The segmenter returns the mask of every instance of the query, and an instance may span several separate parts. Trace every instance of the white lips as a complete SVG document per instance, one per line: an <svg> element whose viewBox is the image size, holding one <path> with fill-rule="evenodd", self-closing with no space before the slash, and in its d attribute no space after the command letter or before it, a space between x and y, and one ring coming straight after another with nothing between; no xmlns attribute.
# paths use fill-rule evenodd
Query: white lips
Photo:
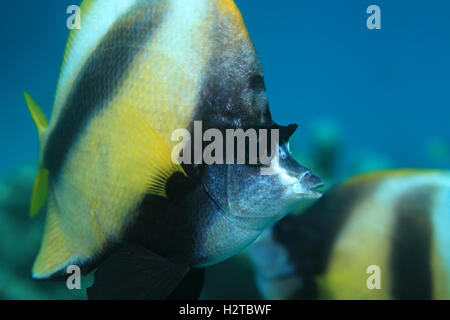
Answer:
<svg viewBox="0 0 450 320"><path fill-rule="evenodd" d="M324 184L313 185L315 186L309 187L305 187L305 184L303 183L303 179L312 174L311 173L310 171L306 171L298 181L293 185L292 189L295 194L304 198L316 199L321 197L322 196L322 192L315 189L320 187Z"/></svg>

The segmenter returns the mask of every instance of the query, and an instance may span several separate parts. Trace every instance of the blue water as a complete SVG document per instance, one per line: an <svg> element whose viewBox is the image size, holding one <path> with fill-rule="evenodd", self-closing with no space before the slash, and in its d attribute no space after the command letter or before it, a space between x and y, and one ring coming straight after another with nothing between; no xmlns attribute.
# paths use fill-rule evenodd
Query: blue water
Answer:
<svg viewBox="0 0 450 320"><path fill-rule="evenodd" d="M450 1L354 1L237 0L263 64L272 112L276 121L282 124L297 122L301 127L296 136L300 142L305 139L317 119L326 118L333 120L341 127L349 151L362 149L374 151L393 159L396 167L432 167L437 164L430 160L426 150L427 141L437 137L445 145L450 145L450 80ZM37 162L38 144L35 129L26 108L21 91L27 89L50 116L56 82L68 33L66 26L66 8L71 4L80 4L74 0L18 0L0 2L0 26L2 49L0 53L1 80L0 137L0 175L24 164ZM366 26L366 7L376 3L381 9L381 30L368 30ZM441 159L440 165L450 169L450 163Z"/></svg>

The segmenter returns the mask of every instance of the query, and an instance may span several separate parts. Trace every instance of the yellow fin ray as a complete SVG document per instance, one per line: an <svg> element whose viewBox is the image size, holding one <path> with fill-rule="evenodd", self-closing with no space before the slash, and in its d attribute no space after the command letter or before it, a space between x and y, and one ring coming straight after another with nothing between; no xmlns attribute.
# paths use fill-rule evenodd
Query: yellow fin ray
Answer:
<svg viewBox="0 0 450 320"><path fill-rule="evenodd" d="M33 188L32 195L30 210L30 216L31 218L35 217L44 206L47 200L48 194L48 189L49 181L48 183L49 175L48 170L43 168L39 168L34 184Z"/></svg>
<svg viewBox="0 0 450 320"><path fill-rule="evenodd" d="M49 172L45 168L39 167L37 175L34 183L30 208L30 216L31 218L35 217L44 206L46 202L48 194L48 186ZM23 93L28 109L37 128L39 139L42 134L48 127L48 121L45 115L34 99L32 98L30 94L25 91Z"/></svg>
<svg viewBox="0 0 450 320"><path fill-rule="evenodd" d="M186 177L186 174L180 164L172 162L171 154L171 150L165 141L159 135L156 130L151 127L145 120L140 117L137 110L133 108L126 108L126 114L122 115L129 129L128 132L132 133L133 142L130 145L137 156L135 160L136 175L146 178L146 183L147 193L167 198L165 189L167 181L171 176L177 172L183 173Z"/></svg>
<svg viewBox="0 0 450 320"><path fill-rule="evenodd" d="M26 103L30 113L37 128L39 134L40 136L44 130L48 127L48 123L47 119L45 115L34 99L25 91L23 92L25 99Z"/></svg>

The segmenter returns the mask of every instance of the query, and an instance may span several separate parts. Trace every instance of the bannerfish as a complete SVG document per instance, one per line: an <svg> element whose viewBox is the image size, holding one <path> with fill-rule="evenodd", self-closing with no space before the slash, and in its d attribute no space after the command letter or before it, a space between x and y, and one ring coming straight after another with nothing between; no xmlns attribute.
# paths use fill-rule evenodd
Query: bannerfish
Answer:
<svg viewBox="0 0 450 320"><path fill-rule="evenodd" d="M289 137L296 129L295 125L283 127L273 122L269 108L261 65L238 8L232 0L84 0L81 5L81 28L70 33L55 96L53 112L50 123L29 94L25 93L26 102L37 125L41 147L39 167L33 190L31 216L35 215L46 205L46 225L41 247L32 269L32 276L37 279L54 278L65 274L67 266L78 265L86 273L96 268L94 285L88 289L88 298L166 298L181 295L178 287L182 281L193 282L189 269L201 278L201 268L220 262L236 254L258 237L264 229L283 217L290 205L303 198L320 197L321 180L293 159L289 150ZM207 164L190 165L171 161L171 150L180 141L171 141L172 133L179 128L193 132L193 121L202 121L203 128L263 128L280 130L279 161L272 175L260 175L261 164Z"/></svg>
<svg viewBox="0 0 450 320"><path fill-rule="evenodd" d="M384 299L450 299L450 172L434 170L392 170L394 171L376 172L357 176L325 193L312 207L297 215L288 215L267 231L251 246L249 252L256 271L256 280L262 296L269 299L354 299L361 300Z"/></svg>

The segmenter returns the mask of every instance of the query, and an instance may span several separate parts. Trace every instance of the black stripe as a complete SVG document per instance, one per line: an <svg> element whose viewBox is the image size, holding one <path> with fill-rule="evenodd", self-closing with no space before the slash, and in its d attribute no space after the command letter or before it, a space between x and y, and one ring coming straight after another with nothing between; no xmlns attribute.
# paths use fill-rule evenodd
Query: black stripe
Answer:
<svg viewBox="0 0 450 320"><path fill-rule="evenodd" d="M113 99L127 75L131 64L143 46L148 41L152 31L160 24L162 17L156 14L158 10L152 10L148 6L143 8L141 3L132 8L119 19L103 38L84 66L70 92L66 103L55 127L49 137L44 153L43 166L48 169L52 178L56 178L59 174L69 150L82 135L90 119Z"/></svg>
<svg viewBox="0 0 450 320"><path fill-rule="evenodd" d="M213 49L208 62L207 72L201 86L201 94L193 118L202 121L204 129L215 128L244 128L267 127L273 124L265 91L266 91L261 63L253 46L250 39L231 39L232 28L231 23L228 19L219 19L211 26L211 33ZM221 11L218 6L216 10Z"/></svg>
<svg viewBox="0 0 450 320"><path fill-rule="evenodd" d="M429 211L432 207L433 194L435 193L435 189L431 187L421 187L407 193L398 200L396 207L396 215L393 232L393 238L390 257L390 264L392 275L392 286L391 293L393 298L398 299L432 299L432 278L430 262L431 254L432 232L431 217Z"/></svg>

